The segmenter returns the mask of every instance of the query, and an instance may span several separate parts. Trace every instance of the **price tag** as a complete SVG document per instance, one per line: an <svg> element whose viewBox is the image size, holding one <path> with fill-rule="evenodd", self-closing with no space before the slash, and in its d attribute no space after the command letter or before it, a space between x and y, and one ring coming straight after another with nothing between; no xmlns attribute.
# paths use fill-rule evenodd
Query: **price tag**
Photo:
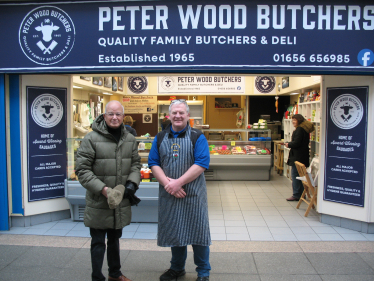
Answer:
<svg viewBox="0 0 374 281"><path fill-rule="evenodd" d="M215 153L212 155L219 155L219 153Z"/></svg>
<svg viewBox="0 0 374 281"><path fill-rule="evenodd" d="M152 143L145 143L145 148L146 150L150 150L152 146Z"/></svg>
<svg viewBox="0 0 374 281"><path fill-rule="evenodd" d="M235 146L235 141L231 141L231 146Z"/></svg>
<svg viewBox="0 0 374 281"><path fill-rule="evenodd" d="M150 179L142 179L142 182L150 182Z"/></svg>

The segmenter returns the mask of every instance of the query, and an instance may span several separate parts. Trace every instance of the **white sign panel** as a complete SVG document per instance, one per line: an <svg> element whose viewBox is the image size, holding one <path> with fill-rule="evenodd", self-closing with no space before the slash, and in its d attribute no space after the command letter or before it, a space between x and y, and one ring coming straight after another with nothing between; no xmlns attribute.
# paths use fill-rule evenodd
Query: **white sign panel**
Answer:
<svg viewBox="0 0 374 281"><path fill-rule="evenodd" d="M164 76L158 77L158 94L186 94L184 93L192 94L202 94L211 93L218 94L222 93L241 94L245 94L245 77L241 76L189 76L186 75L182 76Z"/></svg>
<svg viewBox="0 0 374 281"><path fill-rule="evenodd" d="M157 96L146 96L140 95L138 96L127 96L122 98L122 106L123 104L125 110L125 114L147 113L157 113Z"/></svg>

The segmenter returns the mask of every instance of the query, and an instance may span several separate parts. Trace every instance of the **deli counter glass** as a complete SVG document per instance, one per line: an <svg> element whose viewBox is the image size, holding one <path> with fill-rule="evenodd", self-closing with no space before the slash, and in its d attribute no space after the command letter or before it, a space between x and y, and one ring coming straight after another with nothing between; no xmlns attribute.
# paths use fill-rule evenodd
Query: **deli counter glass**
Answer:
<svg viewBox="0 0 374 281"><path fill-rule="evenodd" d="M205 171L205 176L206 180L270 180L270 175L272 163L271 150L271 130L220 129L216 130L210 129L204 131L205 136L208 132L208 143L211 157L210 162L209 169ZM209 138L212 134L215 139Z"/></svg>
<svg viewBox="0 0 374 281"><path fill-rule="evenodd" d="M142 179L139 185L139 188L136 194L142 201L136 206L132 206L132 222L158 222L158 193L159 185L158 183L149 171L147 161L148 163L148 155L154 138L150 137L137 137L139 154L141 157L142 170L141 168ZM83 221L85 205L85 199L86 189L79 183L77 175L75 173L75 167L77 151L83 139L79 138L69 138L67 141L67 178L65 181L65 196L70 205L71 217L73 221Z"/></svg>

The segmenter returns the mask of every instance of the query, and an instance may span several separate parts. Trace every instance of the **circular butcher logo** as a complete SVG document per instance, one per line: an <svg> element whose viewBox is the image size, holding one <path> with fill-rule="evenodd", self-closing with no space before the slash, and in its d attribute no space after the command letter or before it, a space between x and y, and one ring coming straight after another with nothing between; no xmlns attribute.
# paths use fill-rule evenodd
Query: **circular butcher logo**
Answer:
<svg viewBox="0 0 374 281"><path fill-rule="evenodd" d="M146 113L143 117L144 119L144 123L149 123L153 120L152 119L151 115L147 114Z"/></svg>
<svg viewBox="0 0 374 281"><path fill-rule="evenodd" d="M30 11L25 17L20 25L19 34L19 43L24 54L33 62L42 65L51 65L59 62L66 58L72 49L75 41L75 27L69 15L59 8L52 6L41 6Z"/></svg>
<svg viewBox="0 0 374 281"><path fill-rule="evenodd" d="M139 94L144 92L147 88L148 82L147 83L147 78L144 76L140 76L136 77L129 77L128 80L127 85L128 83L128 88L134 93Z"/></svg>
<svg viewBox="0 0 374 281"><path fill-rule="evenodd" d="M330 115L333 122L336 126L342 129L351 129L355 127L359 124L362 119L364 112L363 106L360 100L356 96L349 94L344 94L337 97L333 102L330 108Z"/></svg>
<svg viewBox="0 0 374 281"><path fill-rule="evenodd" d="M42 127L46 128L50 128L56 126L61 120L63 116L63 107L61 102L55 95L49 94L42 94L36 98L33 102L31 106L31 115L36 124Z"/></svg>
<svg viewBox="0 0 374 281"><path fill-rule="evenodd" d="M161 86L164 90L169 91L175 86L175 82L173 77L169 76L166 76L161 79Z"/></svg>
<svg viewBox="0 0 374 281"><path fill-rule="evenodd" d="M276 83L275 78L271 76L258 76L255 80L255 86L257 90L261 93L269 93L274 90Z"/></svg>

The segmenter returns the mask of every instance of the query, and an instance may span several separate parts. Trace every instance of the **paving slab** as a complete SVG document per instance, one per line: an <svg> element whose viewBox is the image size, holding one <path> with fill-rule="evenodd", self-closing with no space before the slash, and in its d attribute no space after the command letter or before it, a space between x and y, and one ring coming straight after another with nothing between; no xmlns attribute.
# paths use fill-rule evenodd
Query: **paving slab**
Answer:
<svg viewBox="0 0 374 281"><path fill-rule="evenodd" d="M16 246L4 245L0 245L0 270L12 263L13 261L17 259L31 248L30 246Z"/></svg>
<svg viewBox="0 0 374 281"><path fill-rule="evenodd" d="M298 274L292 275L277 274L269 275L263 274L259 277L261 277L261 281L322 281L321 277L318 275L317 274L313 275L302 275Z"/></svg>
<svg viewBox="0 0 374 281"><path fill-rule="evenodd" d="M225 281L229 280L242 281L258 281L262 280L259 275L245 274L238 274L240 273L232 274L220 274L214 273L212 272L210 276L210 280L215 281ZM195 279L188 279L191 280L195 281Z"/></svg>
<svg viewBox="0 0 374 281"><path fill-rule="evenodd" d="M303 253L253 253L254 258L259 275L268 274L292 275L296 274L300 275L311 274L317 274L316 271Z"/></svg>
<svg viewBox="0 0 374 281"><path fill-rule="evenodd" d="M80 249L74 248L66 248L44 247L32 247L27 250L24 254L20 255L16 260L12 262L12 266L25 267L46 267L48 266L61 268L65 267L68 262L72 259L79 250Z"/></svg>
<svg viewBox="0 0 374 281"><path fill-rule="evenodd" d="M145 272L153 271L162 274L162 272L170 267L171 253L169 248L169 252L165 252L143 251L130 251L126 259L122 261L123 265L123 270L125 271L127 270L140 269Z"/></svg>
<svg viewBox="0 0 374 281"><path fill-rule="evenodd" d="M210 262L212 269L213 273L234 274L238 273L240 274L245 273L254 274L258 274L254 260L252 254L248 253L220 253L214 252L210 254Z"/></svg>
<svg viewBox="0 0 374 281"><path fill-rule="evenodd" d="M370 281L374 280L374 276L372 275L320 275L323 281Z"/></svg>
<svg viewBox="0 0 374 281"><path fill-rule="evenodd" d="M60 269L60 270L57 274L57 280L60 281L74 280L85 281L91 281L91 268L80 268L82 269L74 268L63 268L65 269ZM106 273L103 269L103 272L104 276L107 276L107 270ZM39 279L34 279L37 280Z"/></svg>
<svg viewBox="0 0 374 281"><path fill-rule="evenodd" d="M1 270L1 281L27 280L50 281L74 280L81 280L79 279L64 279L67 277L58 274L61 269L56 267L50 266L18 266L10 265Z"/></svg>
<svg viewBox="0 0 374 281"><path fill-rule="evenodd" d="M319 274L332 275L374 275L374 270L356 253L306 253L306 256L315 269Z"/></svg>
<svg viewBox="0 0 374 281"><path fill-rule="evenodd" d="M374 254L372 253L357 253L370 267L374 269Z"/></svg>

